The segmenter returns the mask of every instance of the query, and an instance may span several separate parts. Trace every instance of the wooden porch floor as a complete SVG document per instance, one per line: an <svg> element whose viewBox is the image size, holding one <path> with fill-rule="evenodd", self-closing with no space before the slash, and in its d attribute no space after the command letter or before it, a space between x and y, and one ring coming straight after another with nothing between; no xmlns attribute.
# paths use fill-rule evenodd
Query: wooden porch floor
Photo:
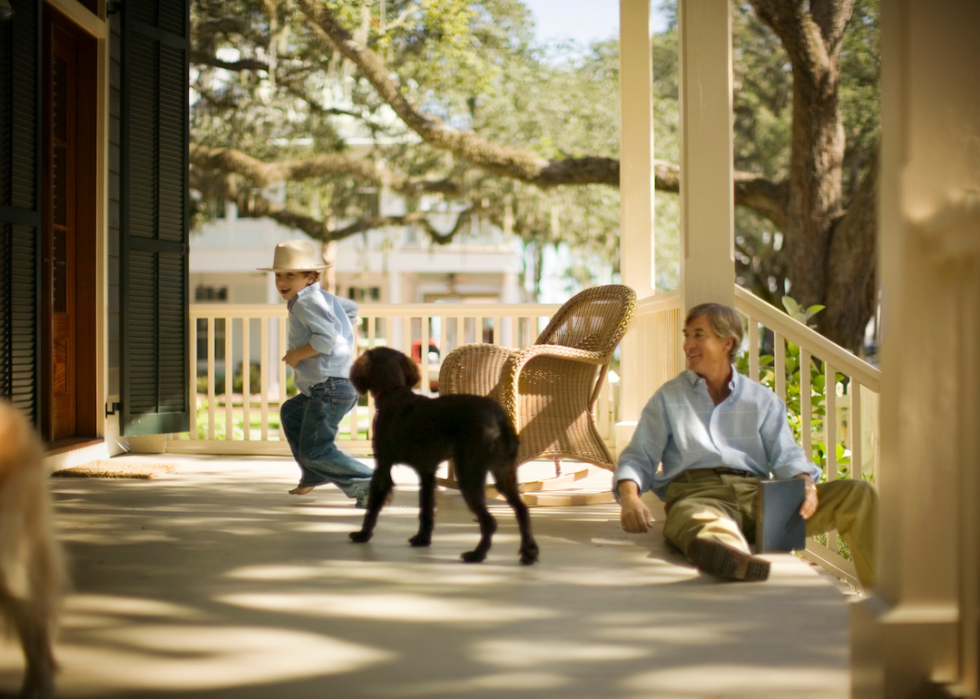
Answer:
<svg viewBox="0 0 980 699"><path fill-rule="evenodd" d="M177 462L178 472L149 481L54 479L58 518L71 561L74 588L67 601L59 647L61 697L303 698L308 697L543 697L623 699L658 697L848 697L848 603L853 597L827 574L791 556L773 556L773 576L764 584L724 584L700 576L665 545L659 531L642 538L622 533L615 504L531 509L533 528L542 550L540 565L518 566L516 526L507 506L495 507L500 527L487 563L468 567L457 560L477 540L477 527L457 492L440 492L433 547L413 550L405 541L416 528L415 476L407 468L396 473L399 488L370 545L349 544L346 533L359 528L361 513L333 486L299 498L284 492L296 482L296 466L286 459L164 456L124 458ZM21 666L15 645L7 643L0 654L0 693L16 690ZM608 473L601 472L579 484L599 490L608 487Z"/></svg>

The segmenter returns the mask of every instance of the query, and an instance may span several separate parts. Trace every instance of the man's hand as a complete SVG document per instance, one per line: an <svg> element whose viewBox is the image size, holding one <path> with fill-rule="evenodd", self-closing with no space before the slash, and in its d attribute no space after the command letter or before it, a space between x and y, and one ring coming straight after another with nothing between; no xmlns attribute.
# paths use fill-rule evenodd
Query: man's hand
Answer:
<svg viewBox="0 0 980 699"><path fill-rule="evenodd" d="M310 345L308 344L302 347L292 350L288 350L282 359L287 365L294 369L300 361L316 355L318 352Z"/></svg>
<svg viewBox="0 0 980 699"><path fill-rule="evenodd" d="M818 502L817 489L809 474L801 474L796 477L803 479L805 483L805 497L802 505L800 509L800 515L805 520L809 519L815 512L818 506Z"/></svg>
<svg viewBox="0 0 980 699"><path fill-rule="evenodd" d="M640 498L638 485L633 480L622 480L617 483L617 488L621 506L621 523L623 530L629 533L646 533L652 523L652 519L650 511Z"/></svg>

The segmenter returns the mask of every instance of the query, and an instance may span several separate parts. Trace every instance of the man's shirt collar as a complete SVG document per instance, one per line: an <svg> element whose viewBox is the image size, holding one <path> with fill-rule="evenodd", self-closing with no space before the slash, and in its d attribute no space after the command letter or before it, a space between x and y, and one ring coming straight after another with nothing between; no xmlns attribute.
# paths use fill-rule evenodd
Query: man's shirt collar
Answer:
<svg viewBox="0 0 980 699"><path fill-rule="evenodd" d="M685 370L682 374L692 388L696 388L699 384L706 385L705 380L695 372L691 370ZM733 364L731 367L731 377L728 386L732 395L736 389L743 378L736 370Z"/></svg>

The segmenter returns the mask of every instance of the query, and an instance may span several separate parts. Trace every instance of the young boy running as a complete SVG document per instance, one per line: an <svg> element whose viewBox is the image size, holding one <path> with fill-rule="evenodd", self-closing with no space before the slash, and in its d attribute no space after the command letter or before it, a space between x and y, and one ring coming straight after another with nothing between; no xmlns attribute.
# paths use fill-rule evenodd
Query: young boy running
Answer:
<svg viewBox="0 0 980 699"><path fill-rule="evenodd" d="M357 316L358 304L338 297L322 289L318 283L321 271L329 266L316 261L313 244L302 240L283 242L276 246L273 267L258 270L275 273L276 285L288 308L288 350L282 360L293 369L297 395L283 403L280 410L281 423L292 452L301 470L300 482L290 493L296 495L307 494L320 485L334 482L348 497L355 498L358 507L365 507L372 470L338 449L335 440L341 420L357 404L358 394L347 378L356 351L352 322Z"/></svg>

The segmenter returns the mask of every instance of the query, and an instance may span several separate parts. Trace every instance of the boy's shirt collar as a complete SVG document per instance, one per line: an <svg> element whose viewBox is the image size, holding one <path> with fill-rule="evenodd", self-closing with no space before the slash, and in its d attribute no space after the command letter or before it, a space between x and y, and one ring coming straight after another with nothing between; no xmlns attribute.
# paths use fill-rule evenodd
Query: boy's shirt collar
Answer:
<svg viewBox="0 0 980 699"><path fill-rule="evenodd" d="M313 293L313 290L319 290L320 288L318 283L314 282L298 292L291 300L287 302L287 310L291 310L294 304L303 296Z"/></svg>

